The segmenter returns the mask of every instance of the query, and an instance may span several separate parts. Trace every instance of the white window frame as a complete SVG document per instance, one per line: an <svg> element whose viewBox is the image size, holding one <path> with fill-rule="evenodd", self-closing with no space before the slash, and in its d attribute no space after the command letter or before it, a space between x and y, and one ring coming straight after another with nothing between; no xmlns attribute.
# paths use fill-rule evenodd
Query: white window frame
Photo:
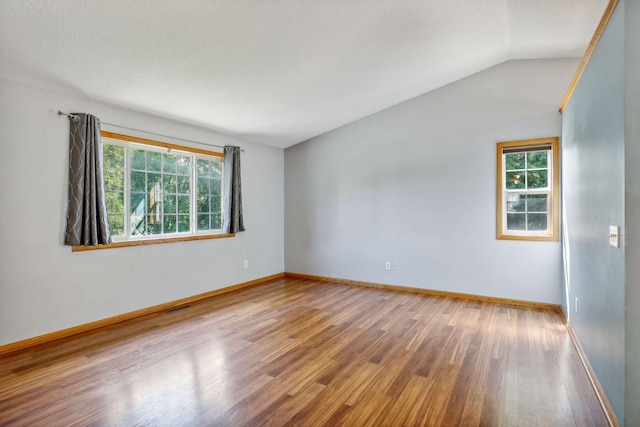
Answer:
<svg viewBox="0 0 640 427"><path fill-rule="evenodd" d="M559 174L559 137L552 137L539 139L499 142L496 151L497 166L496 168L497 184L497 239L504 240L559 241ZM506 152L512 153L538 151L548 150L547 187L531 189L506 189ZM547 230L507 230L507 204L509 194L531 195L542 194L547 195Z"/></svg>
<svg viewBox="0 0 640 427"><path fill-rule="evenodd" d="M163 242L173 240L180 241L192 238L220 237L233 236L222 233L222 227L224 211L222 192L225 184L221 175L221 201L220 199L221 209L220 229L208 230L198 230L197 218L198 214L197 209L197 185L198 179L196 166L198 159L223 161L223 154L215 152L188 147L108 132L102 131L101 149L105 144L124 147L124 207L125 211L124 228L124 236L112 236L113 244L132 242L159 241ZM191 158L189 171L190 181L190 222L189 231L172 233L131 235L131 213L130 209L131 191L131 175L130 152L132 148L139 148L149 151L165 154L169 152ZM176 215L179 205L176 201Z"/></svg>

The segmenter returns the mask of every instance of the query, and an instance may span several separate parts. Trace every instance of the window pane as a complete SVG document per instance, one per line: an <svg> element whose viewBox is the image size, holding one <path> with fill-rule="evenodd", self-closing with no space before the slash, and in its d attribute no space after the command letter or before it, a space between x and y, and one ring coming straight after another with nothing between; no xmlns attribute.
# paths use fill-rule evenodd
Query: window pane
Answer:
<svg viewBox="0 0 640 427"><path fill-rule="evenodd" d="M188 176L178 176L177 179L177 189L178 193L183 194L189 194L190 192L190 177Z"/></svg>
<svg viewBox="0 0 640 427"><path fill-rule="evenodd" d="M130 201L130 211L132 215L142 216L146 214L146 198L144 193L135 193L131 194Z"/></svg>
<svg viewBox="0 0 640 427"><path fill-rule="evenodd" d="M207 214L200 214L202 215L198 215L197 224L198 230L209 230L209 215Z"/></svg>
<svg viewBox="0 0 640 427"><path fill-rule="evenodd" d="M156 192L152 192L147 194L147 199L148 203L147 208L147 214L162 215L162 199L158 197Z"/></svg>
<svg viewBox="0 0 640 427"><path fill-rule="evenodd" d="M198 199L198 213L206 213L210 212L209 207L209 200L210 200L208 196L199 196Z"/></svg>
<svg viewBox="0 0 640 427"><path fill-rule="evenodd" d="M186 232L190 231L190 220L189 215L178 215L178 231L181 232Z"/></svg>
<svg viewBox="0 0 640 427"><path fill-rule="evenodd" d="M126 228L130 230L131 235L156 235L192 232L199 230L217 230L221 228L221 186L223 163L220 158L194 154L183 155L178 151L165 153L154 147L147 147L122 141L123 145L103 144L104 167L104 181L110 225L114 236L124 235ZM125 166L128 162L131 173L127 177ZM125 208L125 197L129 197L128 212ZM195 191L199 194L195 201L191 193ZM192 210L192 202L198 203Z"/></svg>
<svg viewBox="0 0 640 427"><path fill-rule="evenodd" d="M150 215L148 219L148 234L156 235L162 233L162 223L159 221L157 221L154 215Z"/></svg>
<svg viewBox="0 0 640 427"><path fill-rule="evenodd" d="M132 192L145 192L146 186L146 174L143 172L131 172L131 181L130 186Z"/></svg>
<svg viewBox="0 0 640 427"><path fill-rule="evenodd" d="M197 159L197 172L198 176L203 177L208 177L210 174L210 162L206 160L201 159Z"/></svg>
<svg viewBox="0 0 640 427"><path fill-rule="evenodd" d="M148 153L147 151L147 170L160 172L161 170L161 160L162 154L158 152L149 151Z"/></svg>
<svg viewBox="0 0 640 427"><path fill-rule="evenodd" d="M542 231L547 230L547 214L542 214L537 213L533 214L529 214L528 217L527 226L528 230L537 230Z"/></svg>
<svg viewBox="0 0 640 427"><path fill-rule="evenodd" d="M221 180L219 179L211 179L210 182L210 193L213 195L220 195L221 193Z"/></svg>
<svg viewBox="0 0 640 427"><path fill-rule="evenodd" d="M108 214L108 219L110 230L112 236L124 236L124 215L111 214Z"/></svg>
<svg viewBox="0 0 640 427"><path fill-rule="evenodd" d="M108 144L103 144L103 176L106 206L110 231L112 236L124 236L125 217L124 194L125 189L124 185L125 147Z"/></svg>
<svg viewBox="0 0 640 427"><path fill-rule="evenodd" d="M110 213L124 215L124 193L111 192L107 192L105 195L107 212Z"/></svg>
<svg viewBox="0 0 640 427"><path fill-rule="evenodd" d="M146 162L145 161L146 157L146 153L144 150L136 149L131 149L131 169L136 170L145 170L146 166Z"/></svg>
<svg viewBox="0 0 640 427"><path fill-rule="evenodd" d="M165 215L164 218L164 233L175 233L177 229L177 217L174 215Z"/></svg>
<svg viewBox="0 0 640 427"><path fill-rule="evenodd" d="M163 189L165 193L168 193L175 194L177 190L177 185L176 176L174 175L164 174L163 177Z"/></svg>
<svg viewBox="0 0 640 427"><path fill-rule="evenodd" d="M525 188L524 176L524 172L506 172L506 189L518 189Z"/></svg>
<svg viewBox="0 0 640 427"><path fill-rule="evenodd" d="M212 197L211 200L211 208L210 212L215 213L221 213L221 198L219 197Z"/></svg>
<svg viewBox="0 0 640 427"><path fill-rule="evenodd" d="M181 214L189 214L190 212L190 197L188 196L178 196L178 213Z"/></svg>
<svg viewBox="0 0 640 427"><path fill-rule="evenodd" d="M547 160L548 152L546 151L539 151L535 152L531 152L527 153L527 169L542 168L547 168L548 164Z"/></svg>
<svg viewBox="0 0 640 427"><path fill-rule="evenodd" d="M175 214L176 212L176 196L174 195L165 195L163 206L163 210L164 214Z"/></svg>
<svg viewBox="0 0 640 427"><path fill-rule="evenodd" d="M507 212L525 212L526 208L526 196L518 194L507 194Z"/></svg>
<svg viewBox="0 0 640 427"><path fill-rule="evenodd" d="M510 154L505 154L505 163L507 171L514 170L521 170L525 169L525 157L524 153L512 153Z"/></svg>
<svg viewBox="0 0 640 427"><path fill-rule="evenodd" d="M161 189L162 175L158 173L148 173L147 176L147 186L148 192L151 192L155 190L156 192L161 191Z"/></svg>
<svg viewBox="0 0 640 427"><path fill-rule="evenodd" d="M529 195L528 198L527 208L528 212L547 212L547 195Z"/></svg>
<svg viewBox="0 0 640 427"><path fill-rule="evenodd" d="M189 175L190 169L190 159L189 157L181 156L177 156L177 173L181 175Z"/></svg>
<svg viewBox="0 0 640 427"><path fill-rule="evenodd" d="M105 191L124 191L124 171L119 169L105 169L103 173L104 181L104 185Z"/></svg>
<svg viewBox="0 0 640 427"><path fill-rule="evenodd" d="M539 139L501 142L497 143L497 173L498 183L503 187L498 187L498 199L497 207L503 211L498 212L498 225L496 234L498 239L526 239L531 236L541 240L556 240L558 236L553 226L557 221L557 204L553 202L554 191L557 186L558 178L554 160L558 150L558 138L541 138Z"/></svg>
<svg viewBox="0 0 640 427"><path fill-rule="evenodd" d="M124 147L115 145L105 144L103 146L103 164L105 169L124 169L124 155L125 151Z"/></svg>
<svg viewBox="0 0 640 427"><path fill-rule="evenodd" d="M211 163L211 176L214 178L219 179L222 175L222 161L214 161L212 162Z"/></svg>
<svg viewBox="0 0 640 427"><path fill-rule="evenodd" d="M547 188L547 170L540 170L538 171L531 171L527 172L527 184L528 184L527 188Z"/></svg>
<svg viewBox="0 0 640 427"><path fill-rule="evenodd" d="M135 235L146 234L146 215L131 215L131 222L130 226L131 230L131 235Z"/></svg>
<svg viewBox="0 0 640 427"><path fill-rule="evenodd" d="M211 229L214 230L220 230L221 228L221 214L212 214L211 217Z"/></svg>
<svg viewBox="0 0 640 427"><path fill-rule="evenodd" d="M517 214L507 213L507 230L525 230L525 214Z"/></svg>
<svg viewBox="0 0 640 427"><path fill-rule="evenodd" d="M198 178L198 192L197 194L201 196L204 195L204 196L209 195L209 179L205 178Z"/></svg>
<svg viewBox="0 0 640 427"><path fill-rule="evenodd" d="M176 156L174 155L163 155L163 171L166 173L175 173L176 171Z"/></svg>

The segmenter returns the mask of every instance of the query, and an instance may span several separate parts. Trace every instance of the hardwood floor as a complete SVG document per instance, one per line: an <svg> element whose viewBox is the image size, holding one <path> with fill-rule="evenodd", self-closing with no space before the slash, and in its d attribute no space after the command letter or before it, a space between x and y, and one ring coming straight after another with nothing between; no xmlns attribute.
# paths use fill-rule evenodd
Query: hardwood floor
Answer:
<svg viewBox="0 0 640 427"><path fill-rule="evenodd" d="M485 302L393 292L284 277L261 285L194 303L191 307L127 322L0 359L0 426L58 426L81 425L112 426L263 426L269 425L334 426L524 426L600 426L607 425L560 315L551 311L515 309Z"/></svg>

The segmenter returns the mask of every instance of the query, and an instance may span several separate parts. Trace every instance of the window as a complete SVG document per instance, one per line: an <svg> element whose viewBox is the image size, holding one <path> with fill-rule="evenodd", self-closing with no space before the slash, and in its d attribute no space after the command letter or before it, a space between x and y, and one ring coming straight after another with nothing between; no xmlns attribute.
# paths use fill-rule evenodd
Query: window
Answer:
<svg viewBox="0 0 640 427"><path fill-rule="evenodd" d="M557 241L559 232L559 168L558 137L530 140L503 142L497 144L497 239Z"/></svg>
<svg viewBox="0 0 640 427"><path fill-rule="evenodd" d="M220 233L222 225L222 183L223 161L222 153L217 153L116 134L102 131L102 139L106 201L109 224L114 242L161 238L197 236Z"/></svg>

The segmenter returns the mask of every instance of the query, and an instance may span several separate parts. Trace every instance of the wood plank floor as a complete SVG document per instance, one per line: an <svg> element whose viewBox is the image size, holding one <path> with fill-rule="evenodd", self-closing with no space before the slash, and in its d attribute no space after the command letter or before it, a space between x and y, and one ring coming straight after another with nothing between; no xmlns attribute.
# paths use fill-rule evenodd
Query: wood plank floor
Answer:
<svg viewBox="0 0 640 427"><path fill-rule="evenodd" d="M284 277L262 285L204 300L182 310L148 316L0 359L0 426L59 426L82 425L109 426L283 426L424 426L605 426L605 421L560 315L547 311L513 309L485 302L394 292Z"/></svg>

